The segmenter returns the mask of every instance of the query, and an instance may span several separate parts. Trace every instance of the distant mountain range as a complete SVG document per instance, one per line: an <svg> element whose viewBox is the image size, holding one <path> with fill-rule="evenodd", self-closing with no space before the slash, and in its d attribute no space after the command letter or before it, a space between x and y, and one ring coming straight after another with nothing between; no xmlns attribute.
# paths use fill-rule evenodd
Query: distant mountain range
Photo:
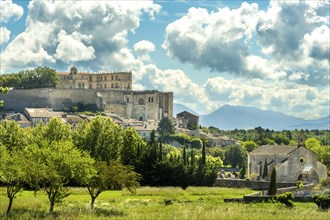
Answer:
<svg viewBox="0 0 330 220"><path fill-rule="evenodd" d="M275 130L279 130L310 129L330 129L330 115L326 117L314 120L307 120L300 118L292 117L279 112L276 112L268 110L261 110L253 107L233 106L225 105L208 115L201 115L200 118L200 124L207 127L212 126L216 127L222 130L245 129L249 129L254 128L259 126L265 128ZM174 104L174 114L176 114L183 111L187 111L197 115L200 115L196 112L183 105L179 104Z"/></svg>

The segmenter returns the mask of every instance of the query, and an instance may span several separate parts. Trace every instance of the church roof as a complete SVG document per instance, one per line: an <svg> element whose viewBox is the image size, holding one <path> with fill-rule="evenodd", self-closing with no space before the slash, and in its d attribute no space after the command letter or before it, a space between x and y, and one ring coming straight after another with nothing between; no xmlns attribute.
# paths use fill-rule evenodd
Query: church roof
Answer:
<svg viewBox="0 0 330 220"><path fill-rule="evenodd" d="M261 146L249 153L252 154L289 154L289 153L297 148L297 146L281 145L265 145Z"/></svg>

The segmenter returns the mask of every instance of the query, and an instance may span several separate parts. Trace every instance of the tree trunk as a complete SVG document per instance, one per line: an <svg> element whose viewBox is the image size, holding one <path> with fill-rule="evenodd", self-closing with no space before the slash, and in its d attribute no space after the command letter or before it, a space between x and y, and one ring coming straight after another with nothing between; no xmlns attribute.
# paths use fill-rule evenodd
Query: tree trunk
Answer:
<svg viewBox="0 0 330 220"><path fill-rule="evenodd" d="M92 196L91 199L91 209L95 208L94 207L94 205L96 198L97 197Z"/></svg>
<svg viewBox="0 0 330 220"><path fill-rule="evenodd" d="M11 197L10 199L9 197L9 202L6 214L8 216L12 206L13 202L13 197Z"/></svg>
<svg viewBox="0 0 330 220"><path fill-rule="evenodd" d="M54 211L55 201L51 200L50 201L50 207L49 212L52 213Z"/></svg>

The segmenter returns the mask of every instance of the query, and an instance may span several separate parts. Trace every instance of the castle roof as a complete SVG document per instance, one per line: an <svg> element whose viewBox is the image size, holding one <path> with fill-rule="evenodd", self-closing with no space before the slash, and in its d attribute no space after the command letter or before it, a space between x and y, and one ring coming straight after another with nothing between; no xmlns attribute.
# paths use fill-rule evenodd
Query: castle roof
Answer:
<svg viewBox="0 0 330 220"><path fill-rule="evenodd" d="M288 154L297 148L296 146L284 145L265 145L261 146L251 152L250 151L250 155L262 154L266 155L275 154L283 154L287 155Z"/></svg>

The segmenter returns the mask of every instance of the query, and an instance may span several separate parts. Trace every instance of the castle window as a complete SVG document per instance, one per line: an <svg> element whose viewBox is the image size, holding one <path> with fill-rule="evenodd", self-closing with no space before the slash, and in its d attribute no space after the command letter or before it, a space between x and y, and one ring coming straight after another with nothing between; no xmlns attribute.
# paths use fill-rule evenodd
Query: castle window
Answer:
<svg viewBox="0 0 330 220"><path fill-rule="evenodd" d="M112 80L114 80L114 76L112 74L111 79Z"/></svg>
<svg viewBox="0 0 330 220"><path fill-rule="evenodd" d="M104 81L107 81L107 76L104 76Z"/></svg>
<svg viewBox="0 0 330 220"><path fill-rule="evenodd" d="M89 76L89 81L92 81L92 76Z"/></svg>
<svg viewBox="0 0 330 220"><path fill-rule="evenodd" d="M144 104L144 99L142 98L141 97L138 101L139 106L140 105L144 105L145 103Z"/></svg>
<svg viewBox="0 0 330 220"><path fill-rule="evenodd" d="M148 99L149 103L151 100L150 96Z"/></svg>
<svg viewBox="0 0 330 220"><path fill-rule="evenodd" d="M107 88L107 84L104 84L104 88L106 89Z"/></svg>
<svg viewBox="0 0 330 220"><path fill-rule="evenodd" d="M100 89L102 89L102 84L100 84Z"/></svg>
<svg viewBox="0 0 330 220"><path fill-rule="evenodd" d="M117 88L119 87L117 82L115 85L116 89Z"/></svg>
<svg viewBox="0 0 330 220"><path fill-rule="evenodd" d="M129 97L126 98L127 102L128 104L129 102Z"/></svg>
<svg viewBox="0 0 330 220"><path fill-rule="evenodd" d="M115 75L115 80L118 80L118 75Z"/></svg>
<svg viewBox="0 0 330 220"><path fill-rule="evenodd" d="M151 97L151 102L153 102L153 97Z"/></svg>

